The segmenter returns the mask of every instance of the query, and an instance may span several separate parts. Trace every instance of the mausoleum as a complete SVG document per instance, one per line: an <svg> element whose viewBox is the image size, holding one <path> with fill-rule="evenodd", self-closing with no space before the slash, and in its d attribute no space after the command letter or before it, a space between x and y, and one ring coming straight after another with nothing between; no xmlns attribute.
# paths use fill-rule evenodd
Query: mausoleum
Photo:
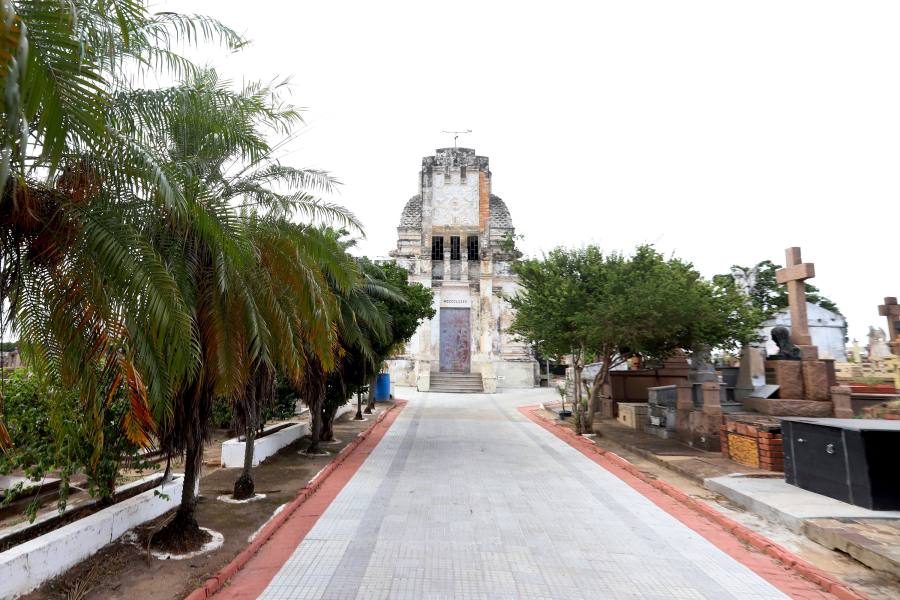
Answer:
<svg viewBox="0 0 900 600"><path fill-rule="evenodd" d="M418 179L418 193L409 200L403 210L398 231L398 247L389 254L408 271L410 283L420 283L434 292L435 318L422 324L402 355L388 362L391 377L397 384L417 386L420 391L427 391L442 378L440 374L470 374L469 381L482 384L484 392L493 392L498 384L503 387L532 388L539 376L538 366L528 347L513 340L507 330L513 320L512 307L496 293L514 293L519 286L509 267L517 255L502 246L503 239L514 234L512 219L504 201L492 193L492 177L488 159L467 148L437 149L435 156L424 157Z"/></svg>

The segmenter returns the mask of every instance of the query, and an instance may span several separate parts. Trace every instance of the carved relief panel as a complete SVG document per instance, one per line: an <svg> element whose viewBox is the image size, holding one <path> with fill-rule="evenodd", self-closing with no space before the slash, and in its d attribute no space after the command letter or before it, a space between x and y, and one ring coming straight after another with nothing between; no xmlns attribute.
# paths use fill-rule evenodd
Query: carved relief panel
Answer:
<svg viewBox="0 0 900 600"><path fill-rule="evenodd" d="M459 171L451 171L448 178L444 172L435 172L433 177L431 217L433 226L477 227L479 222L479 192L477 172L471 172L464 182Z"/></svg>

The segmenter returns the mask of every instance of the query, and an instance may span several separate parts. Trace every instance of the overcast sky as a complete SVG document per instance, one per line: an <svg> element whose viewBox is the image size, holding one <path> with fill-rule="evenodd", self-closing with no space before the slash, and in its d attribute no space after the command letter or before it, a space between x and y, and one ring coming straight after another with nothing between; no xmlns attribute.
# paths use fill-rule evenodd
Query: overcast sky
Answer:
<svg viewBox="0 0 900 600"><path fill-rule="evenodd" d="M900 162L900 2L687 2L380 2L191 0L159 4L156 9L212 15L254 40L251 48L232 56L207 47L201 56L226 76L239 81L293 77L292 102L307 108L308 131L297 140L287 161L296 166L326 168L344 183L337 200L363 220L367 237L361 248L370 256L386 255L396 245L398 221L405 202L415 194L421 158L454 143L442 130L473 129L459 143L489 157L495 193L506 201L526 252L594 241L609 249L628 250L646 241L693 263L707 277L767 259L783 265L785 247L802 246L804 261L815 262L817 277L811 281L836 302L850 321L850 336L864 343L868 325L886 326L876 309L885 296L900 296L900 180L897 175Z"/></svg>

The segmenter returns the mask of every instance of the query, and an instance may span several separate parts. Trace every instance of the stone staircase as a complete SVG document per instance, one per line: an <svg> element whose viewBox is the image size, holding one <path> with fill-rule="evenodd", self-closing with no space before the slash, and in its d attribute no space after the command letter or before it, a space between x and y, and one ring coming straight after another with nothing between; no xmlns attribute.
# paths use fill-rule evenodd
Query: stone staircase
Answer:
<svg viewBox="0 0 900 600"><path fill-rule="evenodd" d="M430 375L429 391L443 393L484 393L482 378L481 373L432 372Z"/></svg>

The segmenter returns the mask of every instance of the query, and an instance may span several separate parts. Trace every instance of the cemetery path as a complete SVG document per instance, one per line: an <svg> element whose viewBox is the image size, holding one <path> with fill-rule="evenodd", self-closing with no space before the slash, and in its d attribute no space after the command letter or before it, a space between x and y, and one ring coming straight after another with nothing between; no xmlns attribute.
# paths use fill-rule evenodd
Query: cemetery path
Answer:
<svg viewBox="0 0 900 600"><path fill-rule="evenodd" d="M410 400L386 434L328 501L311 504L313 523L301 541L288 522L267 544L285 549L279 560L277 552L260 551L216 598L280 600L423 598L721 600L756 600L833 598L765 555L752 551L724 530L618 468L591 459L519 413L516 408L551 399L552 390L507 390L497 395L418 393L408 388L399 394Z"/></svg>

